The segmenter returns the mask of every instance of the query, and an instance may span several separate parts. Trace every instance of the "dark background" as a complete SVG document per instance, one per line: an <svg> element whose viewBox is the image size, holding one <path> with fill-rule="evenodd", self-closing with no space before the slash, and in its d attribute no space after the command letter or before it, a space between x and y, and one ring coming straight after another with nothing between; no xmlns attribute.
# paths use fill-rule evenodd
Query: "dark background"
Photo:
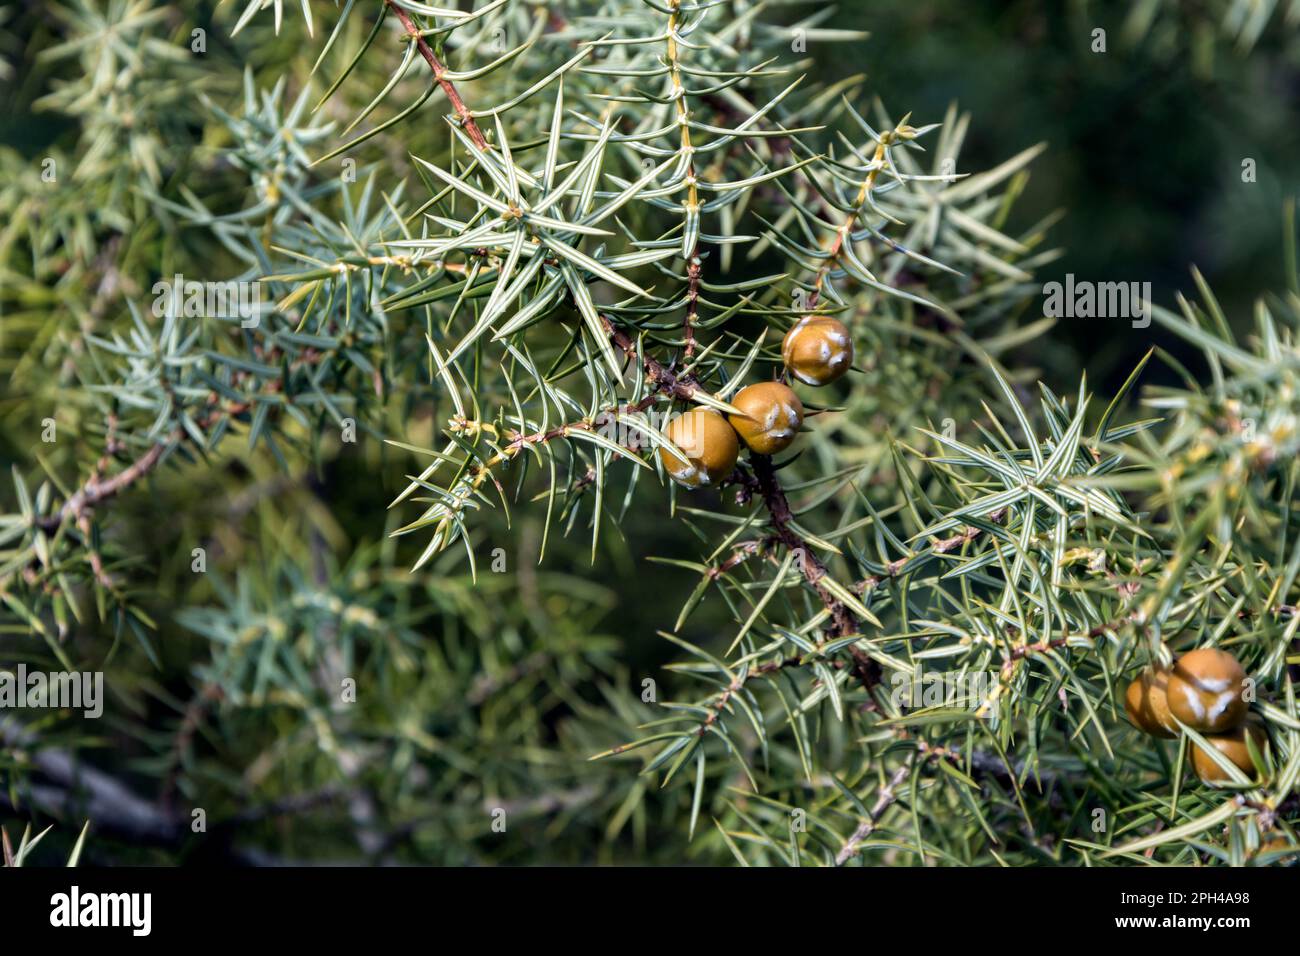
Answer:
<svg viewBox="0 0 1300 956"><path fill-rule="evenodd" d="M825 27L871 31L864 44L824 44L815 51L817 67L827 81L866 70L866 92L880 97L895 115L911 109L914 124L940 121L951 101L974 116L961 162L964 170L987 168L1042 140L1050 148L1032 163L1030 186L1015 210L1025 226L1060 208L1066 214L1050 235L1066 254L1038 274L1042 282L1063 281L1067 273L1092 281L1150 281L1156 302L1175 309L1177 291L1193 292L1189 268L1199 266L1236 327L1246 326L1255 297L1284 289L1283 204L1300 188L1300 45L1279 12L1250 52L1241 51L1221 27L1218 3L1168 2L1146 32L1132 30L1127 17L1138 4L983 0L887 0L844 4ZM1137 336L1126 327L1065 319L1039 344L1032 358L1068 386L1081 367L1102 390L1119 384L1156 334L1154 327ZM1242 160L1256 160L1256 183L1242 183ZM1093 29L1106 29L1106 53L1093 53Z"/></svg>

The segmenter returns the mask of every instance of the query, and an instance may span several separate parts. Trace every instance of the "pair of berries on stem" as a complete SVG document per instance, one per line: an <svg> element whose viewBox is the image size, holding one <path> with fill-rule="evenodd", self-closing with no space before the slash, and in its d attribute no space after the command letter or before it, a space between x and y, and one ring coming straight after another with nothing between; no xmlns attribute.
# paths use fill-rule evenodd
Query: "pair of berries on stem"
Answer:
<svg viewBox="0 0 1300 956"><path fill-rule="evenodd" d="M718 483L733 474L742 441L753 454L774 455L791 446L804 419L804 408L796 393L784 383L772 381L746 386L735 395L730 404L741 413L724 417L715 410L696 407L670 420L664 433L686 459L666 447L660 447L659 457L670 477L690 489ZM789 330L782 343L782 357L789 375L806 384L820 386L833 382L847 372L853 361L853 344L846 326L826 316L807 316Z"/></svg>
<svg viewBox="0 0 1300 956"><path fill-rule="evenodd" d="M1254 741L1256 749L1262 751L1266 738L1262 723L1249 714L1245 695L1247 675L1236 657L1229 652L1214 648L1201 648L1182 655L1170 669L1147 668L1128 686L1125 696L1126 711L1131 722L1150 736L1167 739L1178 737L1180 723L1200 733L1217 752L1249 777L1255 777L1255 765L1251 758L1248 737ZM1230 774L1198 743L1191 748L1192 767L1203 782L1217 783L1230 780Z"/></svg>

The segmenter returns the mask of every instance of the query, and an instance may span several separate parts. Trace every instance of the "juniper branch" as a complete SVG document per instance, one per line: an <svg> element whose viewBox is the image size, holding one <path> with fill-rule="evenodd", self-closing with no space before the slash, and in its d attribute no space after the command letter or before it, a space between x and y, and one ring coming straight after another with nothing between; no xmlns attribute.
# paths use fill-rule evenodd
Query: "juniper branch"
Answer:
<svg viewBox="0 0 1300 956"><path fill-rule="evenodd" d="M862 842L870 837L886 811L898 797L897 791L912 770L914 756L909 756L894 772L886 783L879 789L876 801L865 818L845 842L835 858L836 865L841 866L858 853Z"/></svg>
<svg viewBox="0 0 1300 956"><path fill-rule="evenodd" d="M446 68L439 60L407 12L394 0L385 0L386 4L398 17L409 39L416 44L419 52L429 65L435 80L441 88L470 138L482 149L487 151L490 147L472 113L466 106L453 82L446 75Z"/></svg>
<svg viewBox="0 0 1300 956"><path fill-rule="evenodd" d="M759 492L770 517L774 533L783 546L790 552L798 556L798 564L806 580L821 600L833 623L832 634L843 637L859 632L860 623L850 609L830 593L821 582L828 572L821 560L791 526L793 515L785 494L776 475L775 467L770 456L752 455L751 461ZM854 674L869 694L879 678L879 666L859 647L850 645L849 652L853 659Z"/></svg>

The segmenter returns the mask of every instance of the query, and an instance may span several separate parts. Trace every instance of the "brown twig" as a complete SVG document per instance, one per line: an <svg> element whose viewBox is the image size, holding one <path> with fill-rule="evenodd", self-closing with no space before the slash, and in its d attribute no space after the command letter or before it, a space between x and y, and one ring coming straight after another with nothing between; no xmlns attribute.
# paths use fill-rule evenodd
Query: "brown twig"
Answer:
<svg viewBox="0 0 1300 956"><path fill-rule="evenodd" d="M630 336L616 325L609 317L601 314L600 318L611 341L632 360L641 362L646 372L648 380L654 390L688 402L698 393L699 387L687 376L679 376L671 369L648 354L639 353L635 343Z"/></svg>
<svg viewBox="0 0 1300 956"><path fill-rule="evenodd" d="M761 496L770 516L775 536L788 550L799 557L798 564L805 578L818 594L832 618L836 635L843 636L856 632L858 623L855 616L820 583L827 574L825 566L798 533L792 529L793 515L786 496L776 476L772 460L769 456L751 455L751 462Z"/></svg>
<svg viewBox="0 0 1300 956"><path fill-rule="evenodd" d="M703 737L707 734L712 726L721 716L732 696L739 692L746 682L746 678L742 674L737 674L730 684L720 692L715 700L711 703L712 710L700 725L697 731L698 736Z"/></svg>
<svg viewBox="0 0 1300 956"><path fill-rule="evenodd" d="M115 496L152 472L159 464L169 448L189 438L190 432L178 424L164 440L155 443L122 471L107 479L101 477L107 467L109 456L122 445L114 436L116 418L110 416L110 435L104 455L98 461L84 484L68 498L58 511L36 518L35 523L45 531L54 530L70 519L79 521L87 510ZM195 422L201 432L211 428L223 418L242 414L252 409L257 399L220 404L218 393L212 392L208 398L209 412ZM318 364L327 357L327 353L309 349L288 365L291 370ZM267 392L277 392L283 387L279 379L267 383ZM238 372L231 382L233 386L247 379L248 373Z"/></svg>
<svg viewBox="0 0 1300 956"><path fill-rule="evenodd" d="M718 721L732 698L744 688L749 681L756 677L767 678L774 674L783 670L803 667L809 663L809 657L802 655L794 655L786 658L780 658L755 665L742 676L738 675L706 705L713 709L695 732L702 737L707 733L710 727ZM600 756L605 757L615 756L637 747L638 743L628 743L611 748ZM820 658L819 662L834 670L839 670L849 665L842 661L828 658Z"/></svg>
<svg viewBox="0 0 1300 956"><path fill-rule="evenodd" d="M758 490L769 513L775 537L792 553L799 557L798 564L806 580L818 595L832 619L834 636L841 637L851 635L859 631L859 622L853 612L826 589L821 582L828 573L825 566L805 541L791 526L793 515L785 494L776 476L773 462L769 456L751 455L751 462L758 485ZM869 692L879 679L879 666L861 649L850 645L849 652L854 660L854 674Z"/></svg>
<svg viewBox="0 0 1300 956"><path fill-rule="evenodd" d="M981 529L969 526L947 538L933 540L928 552L920 552L900 558L886 565L884 574L868 576L854 585L854 590L860 593L867 593L876 587L885 580L897 577L909 563L919 554L947 554L977 538L983 533ZM1005 508L987 515L989 521L1000 524L1005 518Z"/></svg>
<svg viewBox="0 0 1300 956"><path fill-rule="evenodd" d="M809 658L802 655L796 655L778 659L754 666L743 676L738 674L728 686L724 688L710 704L712 711L702 723L697 732L702 738L709 729L721 716L730 701L747 683L751 677L767 677L784 669L802 667L809 663ZM831 659L820 659L820 663L837 670L847 666L844 662Z"/></svg>
<svg viewBox="0 0 1300 956"><path fill-rule="evenodd" d="M124 489L149 473L156 467L171 442L155 444L128 467L111 478L101 481L93 475L82 487L69 498L58 512L40 517L36 522L45 530L56 528L69 517L80 518L86 509L114 496ZM173 440L183 436L184 430L178 427L172 434Z"/></svg>
<svg viewBox="0 0 1300 956"><path fill-rule="evenodd" d="M762 552L765 542L761 541L745 541L734 546L732 555L714 566L708 568L705 573L711 580L715 581L754 555Z"/></svg>
<svg viewBox="0 0 1300 956"><path fill-rule="evenodd" d="M683 79L678 47L679 38L678 31L680 12L678 3L670 3L666 36L666 63L668 67L668 81L680 130L680 148L685 158L684 177L687 193L685 204L687 217L698 215L701 207L697 184L698 178L694 158L695 148L691 141L689 120L690 113L686 100L686 84ZM687 361L693 356L696 344L694 329L697 317L697 308L701 271L701 260L698 239L689 251L687 274L687 310L683 321L684 355Z"/></svg>
<svg viewBox="0 0 1300 956"><path fill-rule="evenodd" d="M853 209L836 230L833 240L825 250L826 258L818 270L813 281L813 289L807 300L807 308L809 312L815 311L828 276L837 263L854 225L873 188L880 171L886 164L887 147L899 134L898 130L887 132L880 137L869 169L854 202Z"/></svg>
<svg viewBox="0 0 1300 956"><path fill-rule="evenodd" d="M443 90L467 134L478 147L485 150L489 149L488 143L471 112L466 106L453 83L446 75L446 68L437 58L433 51L409 15L393 0L386 0L387 5L396 14L408 36L416 42L418 50L430 66L435 80Z"/></svg>
<svg viewBox="0 0 1300 956"><path fill-rule="evenodd" d="M698 315L698 300L702 269L698 243L691 256L687 271L687 309L684 321L684 358L688 361L693 355L696 347L695 326Z"/></svg>

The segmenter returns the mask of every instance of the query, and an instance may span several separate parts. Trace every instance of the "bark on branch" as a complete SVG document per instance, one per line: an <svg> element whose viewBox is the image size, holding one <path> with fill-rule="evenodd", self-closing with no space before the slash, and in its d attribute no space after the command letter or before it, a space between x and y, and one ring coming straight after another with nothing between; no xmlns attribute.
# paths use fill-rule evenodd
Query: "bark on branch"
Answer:
<svg viewBox="0 0 1300 956"><path fill-rule="evenodd" d="M435 80L441 87L467 134L478 147L485 150L489 149L488 143L471 112L466 106L454 84L446 75L446 68L439 60L407 12L392 0L386 0L387 5L396 15L401 22L408 36L416 43L418 51L430 66Z"/></svg>
<svg viewBox="0 0 1300 956"><path fill-rule="evenodd" d="M773 532L782 545L799 557L798 564L806 580L818 595L831 618L833 634L839 638L859 632L860 623L853 612L820 583L829 574L824 564L807 543L792 527L793 515L787 498L776 475L774 464L769 456L751 455L751 463L757 483L757 489L770 516ZM849 651L853 658L854 674L868 692L879 680L879 666L860 648L850 646Z"/></svg>

